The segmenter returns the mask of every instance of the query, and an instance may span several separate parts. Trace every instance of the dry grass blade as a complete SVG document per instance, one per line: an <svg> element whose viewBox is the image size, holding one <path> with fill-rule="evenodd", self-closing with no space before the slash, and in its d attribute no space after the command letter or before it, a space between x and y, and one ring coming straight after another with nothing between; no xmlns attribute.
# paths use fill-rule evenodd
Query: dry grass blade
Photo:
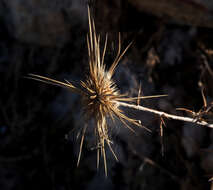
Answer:
<svg viewBox="0 0 213 190"><path fill-rule="evenodd" d="M79 165L82 151L82 148L83 144L86 131L87 127L87 126L88 125L84 126L81 139L80 148L79 154L78 156L77 167Z"/></svg>
<svg viewBox="0 0 213 190"><path fill-rule="evenodd" d="M131 102L135 102L133 101L137 100L137 106L138 104L139 106L138 101L142 99L147 99L154 98L165 97L169 95L153 95L151 96L145 96L131 97L121 97L117 99L120 101Z"/></svg>
<svg viewBox="0 0 213 190"><path fill-rule="evenodd" d="M137 105L140 105L140 98L139 98L141 95L141 84L140 82L138 93L137 101Z"/></svg>
<svg viewBox="0 0 213 190"><path fill-rule="evenodd" d="M176 108L176 110L180 111L184 111L189 113L193 116L197 115L195 114L197 113L189 109L185 108Z"/></svg>
<svg viewBox="0 0 213 190"><path fill-rule="evenodd" d="M75 92L77 92L81 93L81 91L72 84L66 80L65 81L65 82L58 81L50 78L39 75L33 74L27 74L30 76L24 77L30 79L31 79L42 82L49 84L55 85L58 86L65 88L67 88Z"/></svg>
<svg viewBox="0 0 213 190"><path fill-rule="evenodd" d="M207 108L207 102L206 98L204 94L204 87L202 87L201 92L202 97L203 101L203 107L206 108Z"/></svg>
<svg viewBox="0 0 213 190"><path fill-rule="evenodd" d="M163 157L164 155L164 147L163 136L164 134L163 127L167 127L166 126L163 116L161 116L160 119L160 131L161 145L161 153Z"/></svg>

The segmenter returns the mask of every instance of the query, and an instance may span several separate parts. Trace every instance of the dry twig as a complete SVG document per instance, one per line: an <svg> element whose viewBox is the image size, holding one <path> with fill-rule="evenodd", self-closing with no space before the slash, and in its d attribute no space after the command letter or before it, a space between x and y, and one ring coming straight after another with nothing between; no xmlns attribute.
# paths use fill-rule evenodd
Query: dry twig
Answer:
<svg viewBox="0 0 213 190"><path fill-rule="evenodd" d="M162 116L175 120L178 120L186 122L195 123L199 125L205 126L208 127L213 128L213 124L210 124L205 121L199 121L195 118L179 116L171 114L161 111L156 110L142 106L130 104L123 102L119 103L120 106L131 108L133 109L142 111L151 113L157 115L161 117Z"/></svg>

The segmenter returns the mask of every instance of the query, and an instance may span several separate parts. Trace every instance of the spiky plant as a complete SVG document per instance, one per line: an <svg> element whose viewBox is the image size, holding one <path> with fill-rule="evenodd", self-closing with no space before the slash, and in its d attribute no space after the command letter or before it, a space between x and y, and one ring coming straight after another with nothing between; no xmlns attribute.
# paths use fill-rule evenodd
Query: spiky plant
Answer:
<svg viewBox="0 0 213 190"><path fill-rule="evenodd" d="M87 35L87 40L89 60L89 73L85 81L80 81L80 87L78 88L68 81L62 82L46 77L38 75L33 74L29 74L29 78L39 81L67 88L81 95L83 108L84 108L85 116L95 121L94 134L96 138L97 158L97 168L99 165L99 160L100 156L103 157L105 172L107 176L107 166L105 149L105 145L107 145L117 161L118 159L111 146L112 142L109 136L109 127L107 123L107 117L111 118L113 122L117 117L125 126L132 131L134 130L127 124L129 123L133 124L137 126L141 127L140 121L130 118L124 114L124 112L120 109L119 104L122 102L132 102L143 98L160 97L158 96L136 97L128 97L125 95L120 93L115 83L112 78L115 70L120 60L129 47L130 43L123 52L121 52L120 35L119 36L119 43L118 52L116 57L109 70L106 70L104 62L104 58L106 50L107 44L107 35L106 38L104 48L101 55L100 48L100 36L97 36L96 33L94 21L91 17L89 8L88 7L89 30L89 35ZM77 164L78 166L81 156L82 148L84 140L85 133L87 129L87 125L86 124L82 131L80 147Z"/></svg>

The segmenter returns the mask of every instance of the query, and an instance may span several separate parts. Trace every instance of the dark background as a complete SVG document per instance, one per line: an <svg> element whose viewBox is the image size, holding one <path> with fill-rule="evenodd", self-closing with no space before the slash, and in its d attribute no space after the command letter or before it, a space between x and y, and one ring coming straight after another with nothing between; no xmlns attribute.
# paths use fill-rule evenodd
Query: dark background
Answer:
<svg viewBox="0 0 213 190"><path fill-rule="evenodd" d="M114 149L118 156L120 162L116 163L110 152L107 149L108 167L108 178L104 177L103 162L97 172L96 167L96 151L92 150L93 132L89 130L86 139L80 166L76 167L80 141L77 137L78 131L84 124L84 118L82 114L79 96L67 90L24 78L30 73L46 76L62 81L66 79L76 84L85 78L88 70L86 36L88 31L87 14L87 4L90 4L97 28L103 39L107 32L109 36L108 46L105 62L108 68L115 58L118 45L118 32L121 32L123 50L132 41L134 42L118 66L114 79L122 93L126 93L130 96L137 96L138 88L141 83L143 95L168 94L169 97L142 101L142 105L175 114L191 116L175 109L179 107L184 107L198 112L203 106L200 85L201 81L208 104L212 103L213 91L212 85L213 77L212 73L213 63L213 29L193 24L173 20L166 17L157 17L150 13L141 11L127 1L65 1L61 4L57 1L39 1L31 3L23 1L20 6L10 1L1 1L0 6L1 11L0 18L0 190L27 189L54 189L58 190L83 189L146 189L150 190L161 189L191 189L202 190L211 188L211 182L207 181L213 176L213 133L212 129L178 121L165 119L166 126L164 130L164 157L161 153L160 124L159 118L149 114L128 109L123 110L130 116L141 120L144 125L152 130L152 134L132 126L137 131L136 135L127 130L118 121L116 126L110 125L114 145ZM212 122L212 113L210 112L204 117L207 121ZM94 127L90 121L90 128Z"/></svg>

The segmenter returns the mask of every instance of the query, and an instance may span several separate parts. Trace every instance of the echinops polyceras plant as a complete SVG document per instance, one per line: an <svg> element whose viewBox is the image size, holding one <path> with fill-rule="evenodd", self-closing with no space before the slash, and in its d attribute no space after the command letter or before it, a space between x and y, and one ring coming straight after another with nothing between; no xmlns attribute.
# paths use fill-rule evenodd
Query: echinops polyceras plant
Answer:
<svg viewBox="0 0 213 190"><path fill-rule="evenodd" d="M120 93L115 83L112 78L115 70L120 60L127 50L131 44L131 42L121 53L120 36L119 34L119 45L117 55L114 60L110 68L107 71L104 63L104 59L107 45L107 34L102 54L100 51L100 36L96 34L95 25L93 18L91 17L89 7L88 9L89 33L87 36L87 41L89 61L89 73L85 81L80 81L80 87L75 87L72 83L68 81L62 82L46 77L34 74L29 74L28 78L43 82L54 85L57 85L68 89L75 93L77 93L81 96L82 104L84 111L86 117L95 121L94 134L96 138L97 158L97 168L99 165L99 158L102 157L104 162L105 173L107 176L107 162L105 150L105 146L107 145L117 161L118 159L112 148L112 140L110 139L107 121L107 118L111 118L113 122L117 117L124 125L124 126L133 131L133 130L129 125L129 123L133 124L137 126L142 127L139 120L132 119L125 115L119 105L123 102L133 102L140 99L145 98L149 98L162 96L164 95L154 96L132 97L128 97L124 94L120 94ZM78 165L80 160L85 133L87 129L87 125L85 125L82 130L82 133L80 147L77 164Z"/></svg>

